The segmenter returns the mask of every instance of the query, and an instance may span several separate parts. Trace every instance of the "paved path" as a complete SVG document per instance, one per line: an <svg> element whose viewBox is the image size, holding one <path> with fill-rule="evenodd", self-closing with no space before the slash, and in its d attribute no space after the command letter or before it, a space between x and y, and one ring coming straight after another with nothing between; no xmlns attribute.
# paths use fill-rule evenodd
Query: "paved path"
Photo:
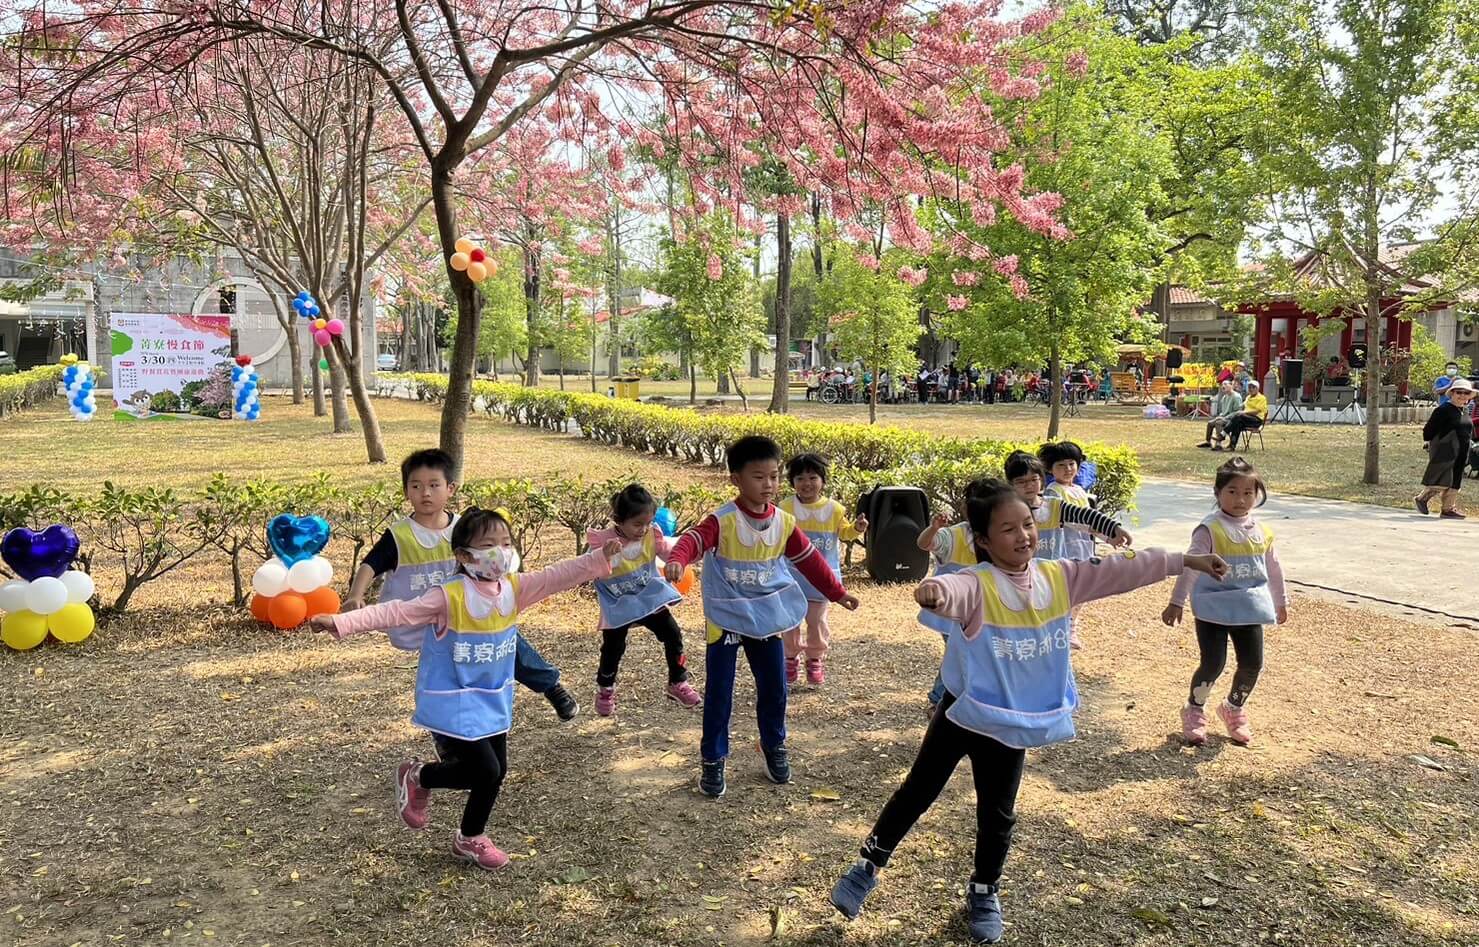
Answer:
<svg viewBox="0 0 1479 947"><path fill-rule="evenodd" d="M1479 626L1479 587L1472 562L1479 545L1479 517L1465 521L1451 521L1392 508L1330 500L1276 495L1262 508L1261 517L1274 529L1284 571L1292 587L1366 605L1377 604L1449 623ZM1194 527L1212 508L1211 486L1146 478L1137 497L1137 521L1131 528L1136 545L1184 549Z"/></svg>

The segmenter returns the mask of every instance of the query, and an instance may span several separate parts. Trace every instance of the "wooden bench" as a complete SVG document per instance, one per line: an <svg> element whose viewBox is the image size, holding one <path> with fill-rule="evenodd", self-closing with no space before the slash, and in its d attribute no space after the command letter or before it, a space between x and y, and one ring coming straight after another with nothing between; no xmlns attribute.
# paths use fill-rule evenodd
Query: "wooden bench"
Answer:
<svg viewBox="0 0 1479 947"><path fill-rule="evenodd" d="M1132 403L1136 404L1145 403L1146 399L1145 393L1141 389L1134 374L1129 372L1111 372L1110 377L1113 395L1120 404Z"/></svg>

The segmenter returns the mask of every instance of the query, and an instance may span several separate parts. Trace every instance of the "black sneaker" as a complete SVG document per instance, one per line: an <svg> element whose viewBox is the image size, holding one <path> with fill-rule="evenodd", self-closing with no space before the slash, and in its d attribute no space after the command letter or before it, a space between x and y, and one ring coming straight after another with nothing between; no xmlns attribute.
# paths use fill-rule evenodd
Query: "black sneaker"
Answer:
<svg viewBox="0 0 1479 947"><path fill-rule="evenodd" d="M567 722L575 718L579 712L579 705L575 698L561 684L557 684L549 690L544 695L554 708L560 720Z"/></svg>
<svg viewBox="0 0 1479 947"><path fill-rule="evenodd" d="M773 784L788 784L791 780L791 774L787 750L783 743L771 749L763 751L765 763L766 776Z"/></svg>
<svg viewBox="0 0 1479 947"><path fill-rule="evenodd" d="M726 790L725 767L725 759L714 761L706 761L702 762L702 769L699 784L701 790L705 795L715 798L723 797Z"/></svg>

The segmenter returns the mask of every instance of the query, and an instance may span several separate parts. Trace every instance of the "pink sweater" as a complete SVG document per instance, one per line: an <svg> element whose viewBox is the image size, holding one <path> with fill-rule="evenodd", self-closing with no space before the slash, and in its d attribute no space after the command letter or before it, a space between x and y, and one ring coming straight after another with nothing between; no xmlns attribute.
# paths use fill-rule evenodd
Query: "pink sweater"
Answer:
<svg viewBox="0 0 1479 947"><path fill-rule="evenodd" d="M333 616L333 635L340 639L367 631L409 625L436 624L439 636L446 627L448 609L446 592L439 586L412 600L385 602ZM611 564L598 546L585 555L557 563L542 570L519 574L516 606L521 611L551 596L610 574ZM501 589L501 582L473 581L474 587L487 598L495 599Z"/></svg>
<svg viewBox="0 0 1479 947"><path fill-rule="evenodd" d="M1183 574L1183 555L1155 548L1101 559L1055 561L1064 571L1070 605L1075 606L1156 583L1169 576ZM921 586L934 586L943 596L943 602L931 611L963 626L966 639L972 639L980 632L984 606L981 580L973 570L925 579ZM1033 578L1031 566L1020 572L997 571L1008 578L1020 590L1030 594Z"/></svg>
<svg viewBox="0 0 1479 947"><path fill-rule="evenodd" d="M598 549L611 539L616 539L622 542L624 546L633 542L618 534L613 526L609 526L599 529L587 529L587 545L593 549ZM664 536L655 525L650 527L654 537L654 546L657 557L666 560L677 540Z"/></svg>
<svg viewBox="0 0 1479 947"><path fill-rule="evenodd" d="M1282 609L1287 607L1287 590L1280 562L1274 548L1270 545L1265 554L1265 565L1268 573L1269 590L1276 608ZM1213 544L1209 528L1199 524L1194 530L1187 554L1207 554L1213 552ZM1185 572L1178 579L1172 592L1171 603L1178 606L1185 606L1195 578L1193 573ZM1254 524L1255 520L1251 515L1240 521L1218 511L1218 515L1228 527L1245 529Z"/></svg>

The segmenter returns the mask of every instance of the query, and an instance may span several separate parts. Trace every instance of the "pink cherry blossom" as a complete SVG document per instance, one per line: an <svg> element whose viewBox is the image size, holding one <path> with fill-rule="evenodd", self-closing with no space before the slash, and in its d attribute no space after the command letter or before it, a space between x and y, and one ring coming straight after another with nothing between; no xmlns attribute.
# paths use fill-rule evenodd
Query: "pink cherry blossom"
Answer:
<svg viewBox="0 0 1479 947"><path fill-rule="evenodd" d="M908 285L916 287L920 286L928 279L928 271L924 268L914 268L906 265L899 268L898 275L899 279Z"/></svg>
<svg viewBox="0 0 1479 947"><path fill-rule="evenodd" d="M710 253L707 259L706 268L706 273L709 280L717 282L723 278L724 273L722 260L717 253Z"/></svg>
<svg viewBox="0 0 1479 947"><path fill-rule="evenodd" d="M979 275L976 271L962 270L956 270L951 275L953 284L958 287L971 287L977 285L979 279Z"/></svg>
<svg viewBox="0 0 1479 947"><path fill-rule="evenodd" d="M969 307L970 301L968 297L960 295L947 295L946 300L947 308L951 311L962 311Z"/></svg>

